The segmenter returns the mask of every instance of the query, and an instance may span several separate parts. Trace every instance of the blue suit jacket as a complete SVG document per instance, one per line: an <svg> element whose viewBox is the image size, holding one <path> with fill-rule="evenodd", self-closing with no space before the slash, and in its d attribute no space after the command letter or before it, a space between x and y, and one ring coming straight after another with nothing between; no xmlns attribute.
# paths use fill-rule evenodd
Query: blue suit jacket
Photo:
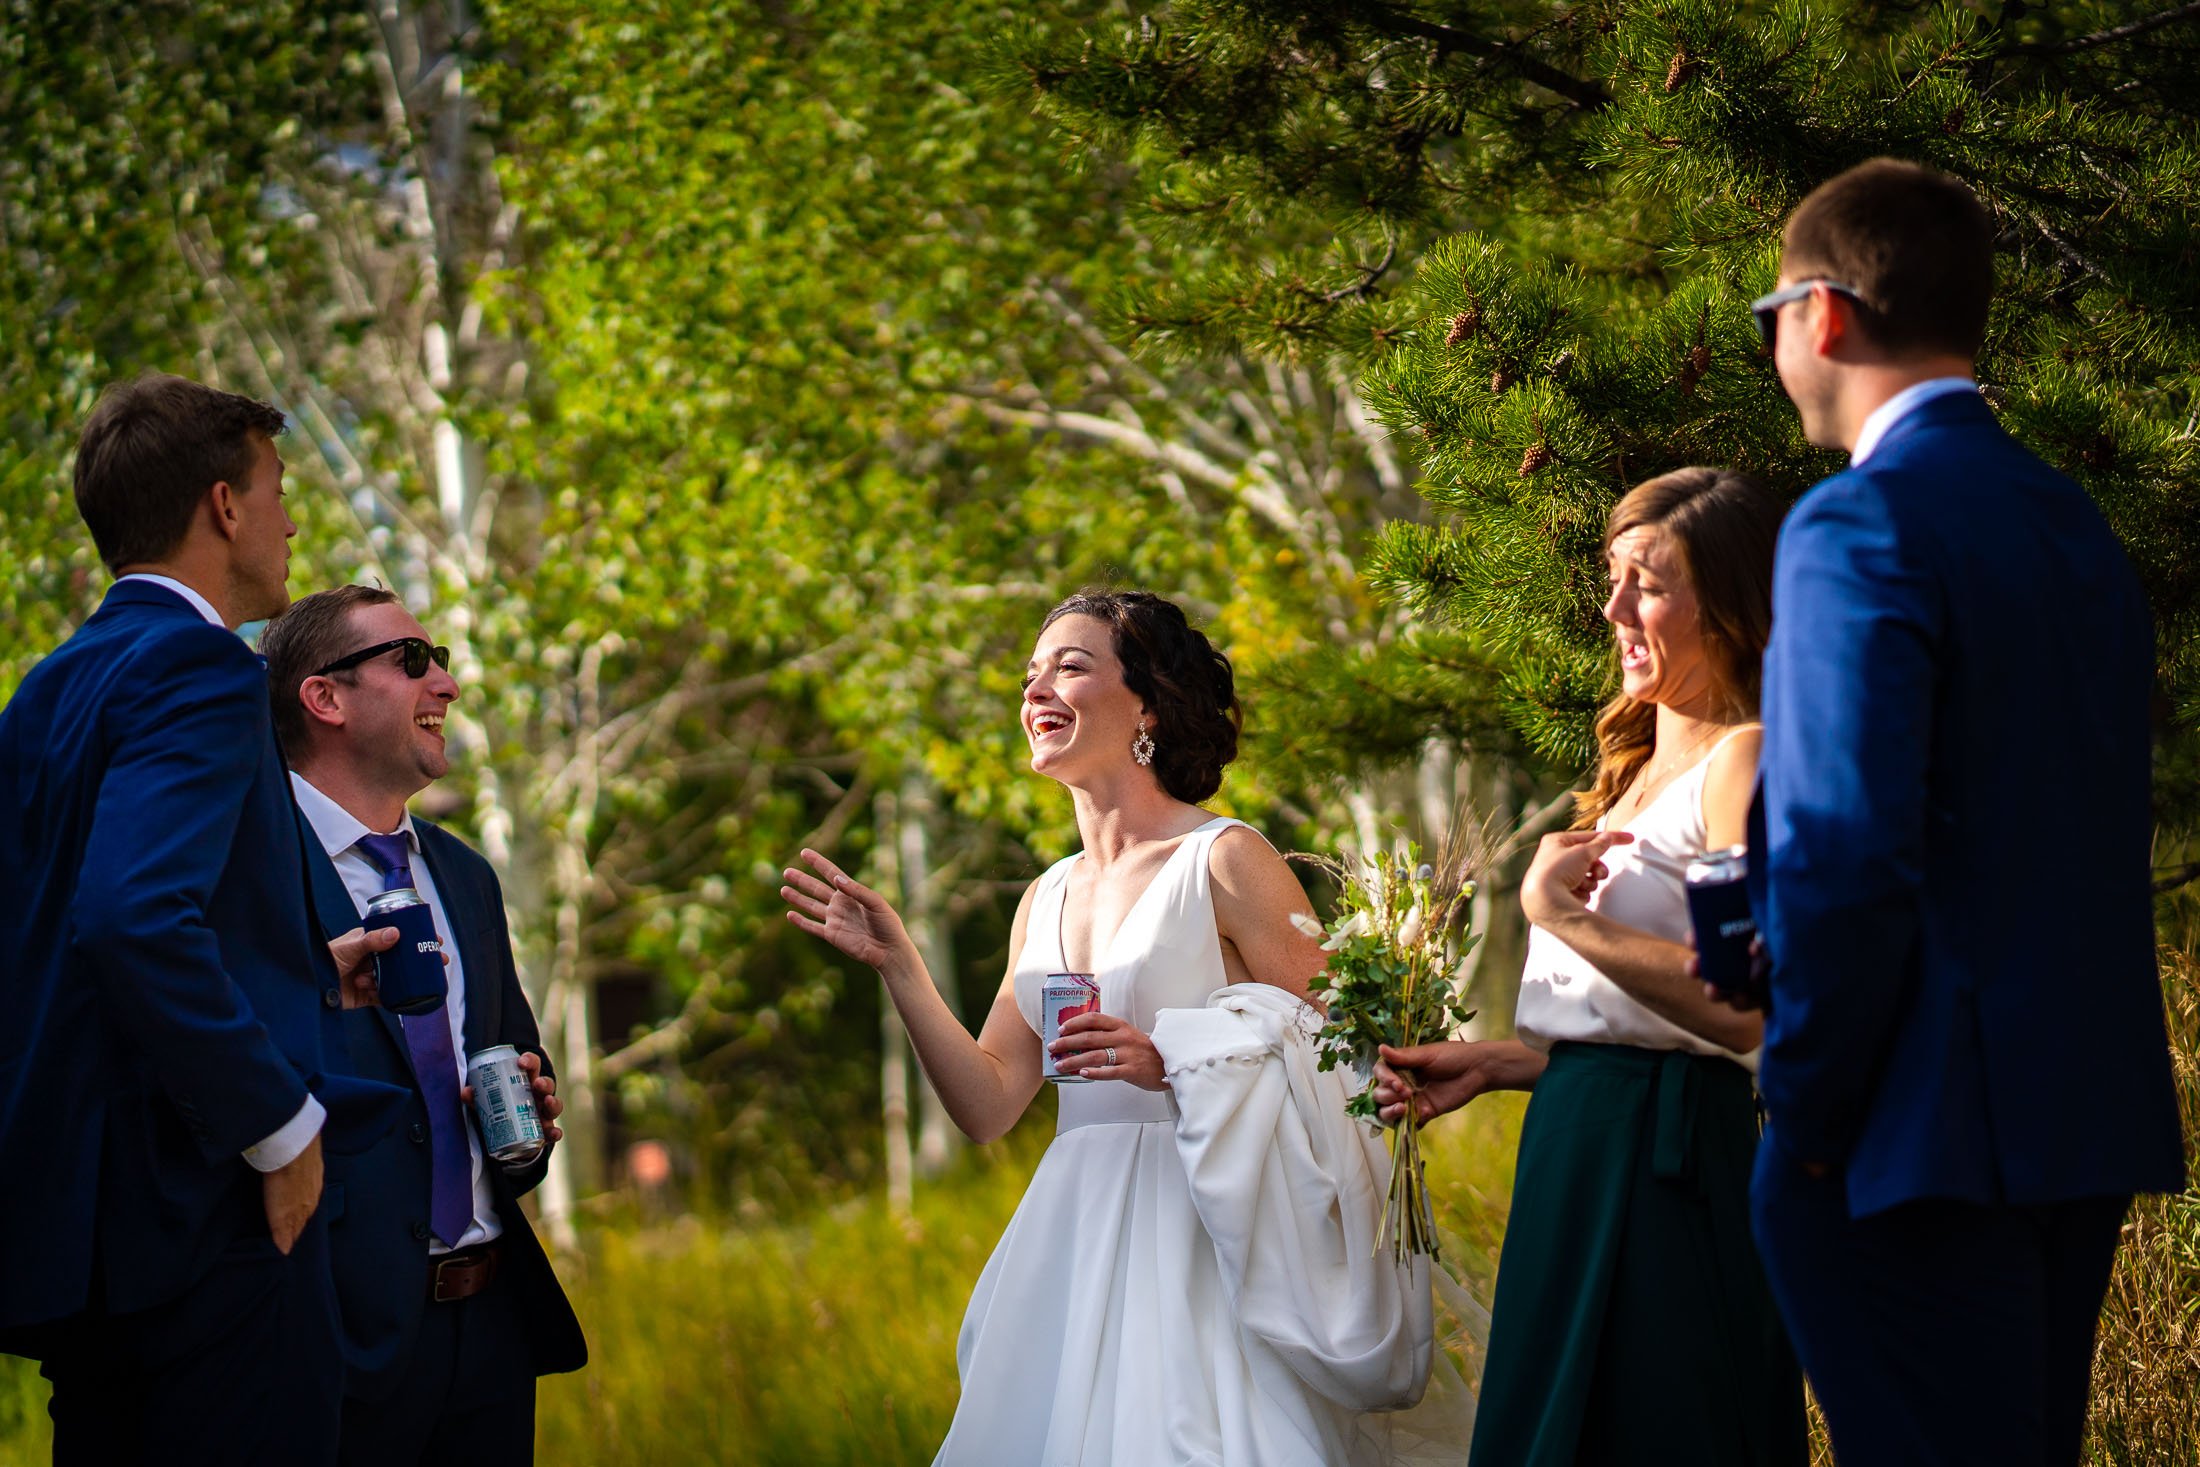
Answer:
<svg viewBox="0 0 2200 1467"><path fill-rule="evenodd" d="M290 1121L312 1089L329 1109L325 1148L360 1143L393 1120L400 1093L325 1075L321 1045L323 991L335 984L333 966L308 917L304 869L260 664L238 636L212 625L169 589L125 581L62 647L32 669L0 718L0 1122L0 1329L56 1320L92 1308L128 1313L182 1294L233 1241L266 1234L261 1180L240 1154Z"/></svg>
<svg viewBox="0 0 2200 1467"><path fill-rule="evenodd" d="M384 1009L331 1010L330 1063L360 1077L406 1088L407 1114L375 1147L330 1162L331 1249L346 1342L347 1394L366 1400L386 1400L401 1383L428 1299L430 1163L427 1116L398 1019ZM415 816L413 825L460 955L466 990L464 1047L468 1055L501 1043L538 1055L552 1073L516 971L499 884L488 861L442 828ZM535 1374L576 1370L587 1362L580 1327L517 1199L539 1183L548 1167L548 1150L523 1169L487 1165L505 1253L496 1288L513 1292L529 1319ZM320 926L330 937L360 925L356 904L302 813L296 823L307 854Z"/></svg>
<svg viewBox="0 0 2200 1467"><path fill-rule="evenodd" d="M1852 1216L1927 1197L2019 1205L2182 1186L2182 1151L2164 1029L2152 918L2149 705L2154 669L2150 621L2133 568L2085 493L2007 437L1976 393L1933 398L1897 423L1868 462L1823 481L1802 498L1780 535L1763 703L1765 730L1751 882L1774 967L1760 1082L1774 1145L1843 1169Z"/></svg>

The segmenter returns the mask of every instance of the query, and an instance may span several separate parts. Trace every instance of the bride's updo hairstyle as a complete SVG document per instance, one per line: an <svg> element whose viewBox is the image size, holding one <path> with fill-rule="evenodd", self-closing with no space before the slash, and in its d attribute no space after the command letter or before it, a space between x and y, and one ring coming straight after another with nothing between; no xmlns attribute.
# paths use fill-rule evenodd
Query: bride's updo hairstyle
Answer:
<svg viewBox="0 0 2200 1467"><path fill-rule="evenodd" d="M1202 632L1190 626L1182 610L1172 602L1143 591L1105 592L1085 591L1062 602L1047 614L1041 630L1066 616L1086 616L1108 625L1127 688L1143 701L1155 719L1150 730L1155 746L1152 768L1168 795L1195 805L1217 793L1225 766L1236 756L1242 722L1230 662Z"/></svg>
<svg viewBox="0 0 2200 1467"><path fill-rule="evenodd" d="M1764 485L1739 471L1691 466L1649 479L1626 494L1612 510L1604 542L1606 550L1625 533L1648 526L1674 553L1696 597L1699 625L1713 687L1726 717L1750 720L1757 715L1764 648L1769 638L1774 551L1784 506ZM1653 754L1657 705L1635 701L1622 691L1602 710L1595 727L1599 753L1591 788L1576 797L1576 828L1588 827L1610 809Z"/></svg>

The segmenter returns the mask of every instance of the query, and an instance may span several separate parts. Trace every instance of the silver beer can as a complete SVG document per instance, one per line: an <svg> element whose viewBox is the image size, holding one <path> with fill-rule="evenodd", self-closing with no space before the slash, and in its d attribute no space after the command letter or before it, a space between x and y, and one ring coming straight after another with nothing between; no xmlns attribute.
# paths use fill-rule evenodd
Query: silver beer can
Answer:
<svg viewBox="0 0 2200 1467"><path fill-rule="evenodd" d="M486 1154L500 1163L526 1163L539 1154L544 1146L544 1131L527 1073L520 1065L518 1051L511 1045L498 1045L472 1054L468 1061L468 1082L473 1091L473 1103Z"/></svg>
<svg viewBox="0 0 2200 1467"><path fill-rule="evenodd" d="M1100 997L1096 980L1090 974L1056 973L1047 975L1040 992L1041 1010L1042 1075L1050 1083L1091 1083L1091 1077L1078 1074L1065 1074L1058 1070L1055 1056L1048 1047L1060 1037L1062 1023L1080 1014L1099 1012Z"/></svg>

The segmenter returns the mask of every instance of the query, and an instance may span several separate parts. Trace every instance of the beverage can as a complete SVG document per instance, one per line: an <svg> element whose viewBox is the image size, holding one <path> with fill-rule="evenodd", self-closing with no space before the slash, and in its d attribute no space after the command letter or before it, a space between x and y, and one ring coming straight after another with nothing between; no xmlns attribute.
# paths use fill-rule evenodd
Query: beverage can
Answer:
<svg viewBox="0 0 2200 1467"><path fill-rule="evenodd" d="M1702 854L1689 864L1684 875L1689 910L1701 975L1706 982L1725 992L1740 993L1753 988L1751 947L1757 932L1747 890L1747 847L1739 846Z"/></svg>
<svg viewBox="0 0 2200 1467"><path fill-rule="evenodd" d="M544 1149L544 1132L530 1082L513 1045L498 1045L472 1054L468 1061L468 1083L473 1091L473 1104L485 1152L499 1163L523 1163L531 1160Z"/></svg>
<svg viewBox="0 0 2200 1467"><path fill-rule="evenodd" d="M369 902L361 923L366 930L375 931L395 926L401 934L394 946L374 956L380 1006L402 1015L414 1016L438 1011L446 1004L448 980L441 941L431 908L413 887L406 886L383 891Z"/></svg>
<svg viewBox="0 0 2200 1467"><path fill-rule="evenodd" d="M1055 1056L1048 1047L1060 1037L1062 1024L1076 1015L1099 1012L1100 996L1095 978L1091 974L1055 973L1047 975L1040 992L1042 1016L1041 1033L1043 1078L1052 1083L1092 1083L1089 1076L1060 1073Z"/></svg>

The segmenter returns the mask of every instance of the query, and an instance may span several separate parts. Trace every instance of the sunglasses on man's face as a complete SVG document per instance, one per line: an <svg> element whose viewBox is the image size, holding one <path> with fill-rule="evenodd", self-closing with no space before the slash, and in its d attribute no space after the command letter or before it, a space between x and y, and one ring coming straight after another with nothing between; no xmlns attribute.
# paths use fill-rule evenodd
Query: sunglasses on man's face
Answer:
<svg viewBox="0 0 2200 1467"><path fill-rule="evenodd" d="M373 658L395 650L402 650L401 666L408 678L417 679L424 677L431 662L448 671L451 654L446 646L432 645L424 639L408 637L384 642L347 655L316 670L311 676L323 676L353 668Z"/></svg>
<svg viewBox="0 0 2200 1467"><path fill-rule="evenodd" d="M1784 306L1804 299L1820 287L1846 296L1860 305L1865 304L1863 295L1854 287L1827 279L1811 279L1762 296L1751 302L1750 307L1765 349L1769 353L1776 348L1779 315Z"/></svg>

